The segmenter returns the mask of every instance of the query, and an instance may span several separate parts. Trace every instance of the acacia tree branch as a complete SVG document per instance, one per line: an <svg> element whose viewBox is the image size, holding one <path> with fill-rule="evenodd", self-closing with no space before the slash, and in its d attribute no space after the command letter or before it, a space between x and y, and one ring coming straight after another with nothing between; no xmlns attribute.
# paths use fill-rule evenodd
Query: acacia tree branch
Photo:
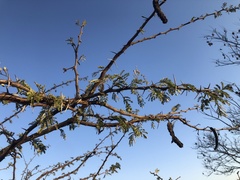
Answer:
<svg viewBox="0 0 240 180"><path fill-rule="evenodd" d="M197 126L193 126L180 116L177 112L169 113L165 115L161 114L156 115L140 116L132 112L126 111L112 107L106 103L104 103L97 101L78 100L74 99L70 100L61 99L61 109L59 110L56 109L52 116L53 116L65 109L73 110L71 111L76 112L78 116L85 116L83 112L78 113L78 109L74 108L77 104L83 105L86 107L92 104L94 105L102 106L112 111L121 115L127 116L133 119L125 123L130 124L142 122L149 120L153 120L157 121L167 119L172 119L179 120L186 125L195 129L200 130ZM14 140L10 145L2 150L1 156L0 160L3 160L8 153L17 146L36 138L42 136L58 129L77 122L78 123L87 126L98 127L98 122L80 121L78 118L74 117L68 119L63 122L56 124L29 136L27 135L40 124L38 120L30 126L23 134L24 135L17 140ZM205 96L214 97L212 98L218 97L219 92L222 98L223 92L217 89L212 90L208 88L203 88L197 89L193 86L187 84L183 84L178 86L172 83L167 80L163 80L163 85L154 85L139 87L134 89L145 91L147 89L166 91L166 90L170 91L171 89L175 91L180 90L183 92L186 91L190 91L197 92L197 96L201 93L203 93L203 99ZM25 105L38 106L47 107L51 107L55 106L55 99L51 96L47 96L43 94L34 92L28 88L31 93L31 98L27 97L21 97L8 93L1 93L0 98L2 101L6 100L17 103ZM120 122L114 123L103 123L101 127L116 127ZM127 86L122 88L114 90L117 92L129 90L132 90L135 88ZM111 87L108 91L105 91L106 95L114 91ZM221 99L221 103L225 103L225 99ZM111 118L108 120L112 120L112 116ZM165 85L167 83L170 85ZM80 111L82 108L80 106Z"/></svg>
<svg viewBox="0 0 240 180"><path fill-rule="evenodd" d="M83 21L81 25L80 24L79 19L76 23L76 25L80 26L79 35L78 33L77 43L74 42L73 38L70 38L66 40L72 47L74 51L75 58L74 61L74 65L72 67L68 68L63 68L63 72L65 72L69 70L73 70L74 71L75 79L74 78L75 84L75 99L79 99L80 97L80 93L79 80L78 65L80 65L80 61L83 60L83 56L79 57L79 47L82 42L83 29L86 25L86 21Z"/></svg>
<svg viewBox="0 0 240 180"><path fill-rule="evenodd" d="M15 180L16 180L16 167L17 159L16 161L17 156L17 153L15 148L12 153L13 153L12 158L13 156L13 175L12 179Z"/></svg>
<svg viewBox="0 0 240 180"><path fill-rule="evenodd" d="M20 109L10 116L6 118L1 122L0 121L0 126L1 126L8 121L12 121L10 120L15 117L19 114L25 110L26 106L27 105L24 105L20 108L22 109Z"/></svg>
<svg viewBox="0 0 240 180"><path fill-rule="evenodd" d="M235 10L239 10L240 8L240 7L238 4L237 6L231 7L221 7L223 8L219 10L211 13L207 13L204 15L202 15L198 17L194 17L189 21L180 25L179 26L174 28L170 28L167 30L148 37L146 37L142 39L132 42L131 45L133 45L149 40L154 39L161 35L165 35L173 31L179 30L184 27L188 25L196 22L200 20L203 20L208 17L214 16L215 18L221 15L222 12L226 12L227 13L232 12L236 12L232 10L234 9Z"/></svg>
<svg viewBox="0 0 240 180"><path fill-rule="evenodd" d="M80 27L80 30L77 41L77 44L75 48L73 47L74 48L75 58L75 62L73 68L75 75L75 89L76 93L75 97L77 100L80 96L79 78L78 67L79 64L80 66L80 61L79 63L80 59L78 54L79 52L79 47L82 41L81 38L83 34L83 29L86 24L85 23L84 24L85 20Z"/></svg>
<svg viewBox="0 0 240 180"><path fill-rule="evenodd" d="M34 172L33 171L37 169L39 166L40 165L35 166L31 171L29 168L32 161L33 161L37 154L35 154L27 163L26 160L24 156L23 157L24 162L25 166L24 170L22 172L21 180L26 179L28 179L30 175L34 175Z"/></svg>
<svg viewBox="0 0 240 180"><path fill-rule="evenodd" d="M103 153L105 153L100 150L103 148L104 149L112 149L105 154L107 154L105 158L106 159L110 158L108 157L114 154L112 154L114 148L118 146L118 145L122 139L122 138L120 139L116 145L112 145L108 146L100 147L106 140L113 136L113 134L115 133L111 132L103 138L98 144L96 144L92 151L89 152L82 156L78 156L70 161L65 161L64 163L60 163L57 165L55 165L51 170L43 172L38 178L37 176L37 180L39 180L45 176L49 176L50 174L54 174L54 172L56 172L65 168L73 165L75 162L80 161L82 162L75 168L71 171L69 171L69 172L54 178L55 180L62 179L62 178L70 176L72 174L74 174L79 171L80 168L84 166L89 159L95 156L98 156ZM98 172L90 175L89 178L91 177L95 177L95 178L100 174L99 170ZM89 179L87 178L82 178L85 179ZM103 161L102 165L104 163Z"/></svg>
<svg viewBox="0 0 240 180"><path fill-rule="evenodd" d="M38 126L39 122L39 121L34 122L29 128L25 130L24 134L18 139L13 141L10 145L4 148L0 151L0 162L16 147L21 145L32 140L45 135L74 123L84 125L84 126L97 127L99 123L95 123L86 121L82 121L80 120L76 117L72 117L60 123L55 124L39 132L33 133L34 134L28 136L28 134L32 131ZM168 114L165 115L161 114L155 116L148 115L144 116L136 116L131 120L125 123L129 125L148 120L153 120L157 121L167 119L181 120L183 122L187 125L194 128L198 130L204 130L201 128L199 128L195 126L188 124L186 120L185 120L179 115ZM103 123L103 127L115 127L119 126L122 122L117 122L113 123ZM119 112L124 114L125 113L116 109L112 108L112 110L118 112ZM52 113L55 115L60 112L56 111ZM127 115L131 117L130 113L125 115ZM110 109L112 107L108 106L106 106ZM108 118L106 119L111 119L112 117L112 116Z"/></svg>
<svg viewBox="0 0 240 180"><path fill-rule="evenodd" d="M163 92L168 90L173 89L176 91L182 91L182 93L185 91L189 91L196 92L198 97L200 93L204 94L208 94L212 96L217 96L218 94L208 87L206 88L201 88L201 87L198 89L194 87L189 87L189 85L184 83L180 85L172 85L175 87L170 87L167 85L159 85L154 84L147 86L143 86L133 87L129 85L121 88L110 88L102 92L100 92L96 93L91 96L88 96L89 99L100 96L103 94L108 94L116 92L119 93L123 91L134 90L140 90L144 92L147 90L155 89ZM13 94L5 92L1 93L0 94L0 100L3 101L9 101L9 103L16 103L24 105L30 105L33 107L39 106L44 107L49 106L53 106L54 102L53 96L49 96L44 94L39 93L35 93L33 94L37 96L36 100L32 99L30 99L27 97L20 96ZM71 104L76 104L74 103L85 105L89 105L89 101L82 99L77 99L73 98L75 99L62 99L62 105L64 109L69 109L73 111L75 111ZM14 88L15 87L19 87L22 86L17 83L10 81L10 84L15 84ZM7 81L4 82L7 83Z"/></svg>
<svg viewBox="0 0 240 180"><path fill-rule="evenodd" d="M59 84L54 84L54 86L49 89L45 91L45 94L47 94L54 90L55 90L60 87L69 85L71 83L75 81L75 79L73 80L69 80L65 82L63 82Z"/></svg>
<svg viewBox="0 0 240 180"><path fill-rule="evenodd" d="M40 134L39 136L37 135L40 133L36 132L34 137L34 133L33 135L29 136L27 135L31 132L39 125L39 120L36 120L29 128L25 130L25 132L19 137L20 138L16 140L14 139L9 146L5 147L6 148L1 149L0 154L0 162L5 159L6 156L10 154L10 152L14 150L16 146L17 147L20 146L20 145L25 143L38 137L40 136L41 136ZM53 113L52 111L53 115L59 114L58 113L60 112L56 110ZM44 133L46 134L48 133ZM42 136L43 135L44 135L43 133ZM35 137L35 136L37 136L37 137Z"/></svg>
<svg viewBox="0 0 240 180"><path fill-rule="evenodd" d="M8 80L0 79L0 84L2 85L3 84L8 85L12 87L18 88L24 91L28 92L30 89L30 88L25 86L18 82L15 82L11 80Z"/></svg>
<svg viewBox="0 0 240 180"><path fill-rule="evenodd" d="M101 83L105 77L105 76L108 71L121 55L132 45L132 43L138 36L142 31L149 21L151 20L155 13L155 10L148 18L147 17L141 26L140 26L136 32L127 42L122 48L121 50L116 53L108 64L102 71L98 79L98 80L93 86L90 92L88 93L83 95L83 97L87 97L92 95L95 91L97 88ZM163 4L165 2L164 0Z"/></svg>
<svg viewBox="0 0 240 180"><path fill-rule="evenodd" d="M112 145L111 149L107 155L99 168L97 172L93 177L94 180L100 173L106 163L111 155L115 149L117 146L118 148L118 146L125 136L125 133L124 133L119 140L115 145Z"/></svg>
<svg viewBox="0 0 240 180"><path fill-rule="evenodd" d="M213 41L218 42L220 42L224 44L224 47L226 47L229 49L228 52L225 53L221 47L220 50L220 51L223 57L223 60L221 60L217 59L216 62L217 66L223 66L230 65L239 64L240 52L239 35L238 37L239 31L234 32L233 30L231 33L231 35L229 35L227 30L225 29L224 28L223 32L220 32L215 29L214 28L211 35L209 35L205 36L207 44L210 46L214 45Z"/></svg>
<svg viewBox="0 0 240 180"><path fill-rule="evenodd" d="M203 159L204 165L207 170L208 170L208 174L206 175L211 175L212 173L225 174L223 175L231 174L235 171L239 169L240 169L239 165L240 161L239 152L240 152L239 145L239 138L234 139L236 138L229 139L225 133L225 137L220 136L219 139L219 145L217 150L214 150L213 147L215 142L214 137L212 134L204 134L204 139L198 137L198 143L196 143L196 147L195 147L198 151L199 157L197 158Z"/></svg>

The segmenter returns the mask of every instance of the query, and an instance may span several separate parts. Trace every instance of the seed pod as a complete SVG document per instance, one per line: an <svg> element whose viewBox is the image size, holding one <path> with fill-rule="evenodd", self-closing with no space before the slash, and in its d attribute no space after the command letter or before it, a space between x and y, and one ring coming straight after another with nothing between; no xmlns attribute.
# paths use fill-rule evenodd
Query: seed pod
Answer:
<svg viewBox="0 0 240 180"><path fill-rule="evenodd" d="M173 129L173 124L170 122L168 122L167 125L168 130L170 134L172 137L172 144L173 142L176 143L181 149L183 147L183 143L176 137Z"/></svg>
<svg viewBox="0 0 240 180"><path fill-rule="evenodd" d="M212 132L213 132L215 139L215 145L214 150L217 150L218 146L218 136L216 131L213 127L209 127Z"/></svg>
<svg viewBox="0 0 240 180"><path fill-rule="evenodd" d="M162 11L158 3L158 0L153 0L153 7L159 18L160 18L164 25L165 24L168 22L168 21L166 17Z"/></svg>

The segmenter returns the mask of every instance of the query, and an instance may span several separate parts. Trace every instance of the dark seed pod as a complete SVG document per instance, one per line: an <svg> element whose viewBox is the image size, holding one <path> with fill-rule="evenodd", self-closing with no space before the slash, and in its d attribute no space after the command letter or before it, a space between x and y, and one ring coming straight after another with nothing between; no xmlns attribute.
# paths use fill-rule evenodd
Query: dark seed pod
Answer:
<svg viewBox="0 0 240 180"><path fill-rule="evenodd" d="M215 139L215 145L214 150L217 150L218 146L218 136L215 129L211 127L210 126L210 130L213 132Z"/></svg>
<svg viewBox="0 0 240 180"><path fill-rule="evenodd" d="M158 16L165 25L168 21L166 17L163 12L162 12L160 7L158 3L158 0L153 0L153 7Z"/></svg>
<svg viewBox="0 0 240 180"><path fill-rule="evenodd" d="M172 144L173 142L176 143L181 149L183 147L183 143L176 137L173 129L173 124L170 122L167 123L167 128L172 138Z"/></svg>

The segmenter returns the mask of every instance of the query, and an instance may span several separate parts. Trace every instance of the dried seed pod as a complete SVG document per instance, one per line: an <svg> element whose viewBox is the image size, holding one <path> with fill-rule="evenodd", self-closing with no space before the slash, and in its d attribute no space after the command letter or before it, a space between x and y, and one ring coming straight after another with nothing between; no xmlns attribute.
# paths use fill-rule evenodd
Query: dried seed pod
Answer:
<svg viewBox="0 0 240 180"><path fill-rule="evenodd" d="M212 132L213 132L215 139L215 145L214 150L217 150L218 146L218 142L219 144L218 139L218 135L216 131L213 127L209 127Z"/></svg>
<svg viewBox="0 0 240 180"><path fill-rule="evenodd" d="M153 7L158 16L161 20L163 23L164 24L166 24L168 21L166 17L162 11L159 5L158 0L153 0Z"/></svg>
<svg viewBox="0 0 240 180"><path fill-rule="evenodd" d="M183 147L183 143L176 137L173 129L173 124L170 122L168 122L167 125L168 130L170 134L172 137L172 144L173 142L176 143L181 149Z"/></svg>

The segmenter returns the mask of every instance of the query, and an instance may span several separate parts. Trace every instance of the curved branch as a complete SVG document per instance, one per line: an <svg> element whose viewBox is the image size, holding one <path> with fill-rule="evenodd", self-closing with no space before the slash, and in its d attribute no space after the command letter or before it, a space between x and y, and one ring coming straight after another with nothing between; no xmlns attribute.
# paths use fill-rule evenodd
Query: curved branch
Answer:
<svg viewBox="0 0 240 180"><path fill-rule="evenodd" d="M214 150L217 150L218 146L218 142L219 144L218 140L218 136L216 131L213 127L209 127L212 132L213 132L215 139L215 145Z"/></svg>
<svg viewBox="0 0 240 180"><path fill-rule="evenodd" d="M172 144L173 142L176 143L181 149L183 147L183 143L176 137L173 129L173 124L170 122L167 123L167 128L172 138Z"/></svg>

